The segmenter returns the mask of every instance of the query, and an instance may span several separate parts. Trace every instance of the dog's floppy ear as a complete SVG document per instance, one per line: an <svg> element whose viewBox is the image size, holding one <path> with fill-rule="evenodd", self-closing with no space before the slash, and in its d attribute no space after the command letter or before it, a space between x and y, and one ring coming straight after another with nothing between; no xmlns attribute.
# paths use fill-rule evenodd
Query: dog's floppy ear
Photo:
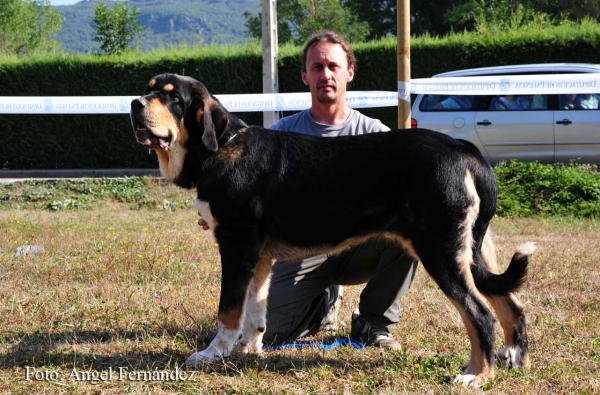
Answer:
<svg viewBox="0 0 600 395"><path fill-rule="evenodd" d="M216 99L211 96L204 99L203 118L204 132L202 136L202 142L205 147L212 152L216 152L218 149L217 141L225 130L228 124L228 119L227 114L223 107Z"/></svg>
<svg viewBox="0 0 600 395"><path fill-rule="evenodd" d="M202 131L201 141L205 148L211 152L215 152L219 149L217 141L221 137L228 125L228 116L227 112L218 100L210 94L203 84L194 80L194 86L192 90L192 94L193 108L195 112L195 121Z"/></svg>

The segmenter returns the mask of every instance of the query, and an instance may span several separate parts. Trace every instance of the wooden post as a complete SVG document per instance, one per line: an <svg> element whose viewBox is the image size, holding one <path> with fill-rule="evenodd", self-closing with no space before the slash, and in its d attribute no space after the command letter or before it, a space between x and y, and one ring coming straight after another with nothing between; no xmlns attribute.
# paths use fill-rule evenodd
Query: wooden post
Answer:
<svg viewBox="0 0 600 395"><path fill-rule="evenodd" d="M277 27L277 21L276 0L262 0L262 49L263 71L263 93L278 93L278 50ZM263 125L267 128L271 126L279 120L279 112L263 112Z"/></svg>
<svg viewBox="0 0 600 395"><path fill-rule="evenodd" d="M397 0L397 54L398 76L398 128L411 128L411 110L410 81L411 77L410 70L410 0Z"/></svg>

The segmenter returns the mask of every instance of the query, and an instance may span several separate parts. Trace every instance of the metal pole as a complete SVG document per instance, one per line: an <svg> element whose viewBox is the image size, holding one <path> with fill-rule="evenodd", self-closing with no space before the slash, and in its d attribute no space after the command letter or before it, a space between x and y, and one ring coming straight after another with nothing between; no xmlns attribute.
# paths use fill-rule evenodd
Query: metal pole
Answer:
<svg viewBox="0 0 600 395"><path fill-rule="evenodd" d="M276 0L262 0L262 49L263 71L263 93L278 93L278 50L277 27L277 21ZM279 112L263 112L263 125L267 128L273 125L279 118Z"/></svg>
<svg viewBox="0 0 600 395"><path fill-rule="evenodd" d="M411 128L410 86L410 0L397 0L397 54L398 76L398 128Z"/></svg>

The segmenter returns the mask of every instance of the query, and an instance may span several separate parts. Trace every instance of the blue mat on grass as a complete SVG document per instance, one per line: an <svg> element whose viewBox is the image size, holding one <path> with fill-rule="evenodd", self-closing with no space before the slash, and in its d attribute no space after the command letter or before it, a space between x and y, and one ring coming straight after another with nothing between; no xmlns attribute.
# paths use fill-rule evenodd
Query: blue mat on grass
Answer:
<svg viewBox="0 0 600 395"><path fill-rule="evenodd" d="M364 343L348 338L340 338L331 343L325 344L312 341L300 341L293 343L288 343L280 345L270 346L266 346L263 348L265 351L270 350L277 350L289 348L297 348L312 347L321 349L326 350L330 350L340 346L349 345L357 349L361 349L365 348Z"/></svg>

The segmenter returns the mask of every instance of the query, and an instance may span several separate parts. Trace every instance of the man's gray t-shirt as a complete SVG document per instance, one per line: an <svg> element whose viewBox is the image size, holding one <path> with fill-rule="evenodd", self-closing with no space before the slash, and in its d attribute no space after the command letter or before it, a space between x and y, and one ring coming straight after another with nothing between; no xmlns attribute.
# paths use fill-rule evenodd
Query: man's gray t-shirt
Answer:
<svg viewBox="0 0 600 395"><path fill-rule="evenodd" d="M295 132L318 137L330 137L358 135L376 132L388 131L391 130L377 119L370 118L353 109L348 117L342 124L336 125L325 125L315 122L312 117L309 108L293 115L283 118L273 125L270 129L274 130Z"/></svg>

